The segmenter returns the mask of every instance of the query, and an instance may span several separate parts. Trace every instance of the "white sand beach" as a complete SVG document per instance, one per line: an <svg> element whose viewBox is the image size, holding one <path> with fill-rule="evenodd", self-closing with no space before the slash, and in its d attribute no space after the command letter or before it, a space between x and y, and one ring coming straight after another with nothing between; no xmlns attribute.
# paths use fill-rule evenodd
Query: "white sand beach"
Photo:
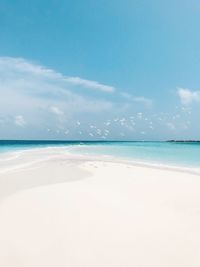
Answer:
<svg viewBox="0 0 200 267"><path fill-rule="evenodd" d="M11 158L9 154L0 158L0 266L7 267L103 267L200 267L200 176L190 173L136 165L117 160L104 158L93 158L89 156L71 155L61 148L49 148L20 152L16 152Z"/></svg>

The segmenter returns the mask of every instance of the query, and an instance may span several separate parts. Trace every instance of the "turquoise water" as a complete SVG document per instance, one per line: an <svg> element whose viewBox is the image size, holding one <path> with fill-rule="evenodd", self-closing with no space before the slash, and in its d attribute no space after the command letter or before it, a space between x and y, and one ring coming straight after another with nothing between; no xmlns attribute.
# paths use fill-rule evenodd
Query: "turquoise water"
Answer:
<svg viewBox="0 0 200 267"><path fill-rule="evenodd" d="M178 166L192 167L196 167L200 168L200 143L196 142L190 143L182 143L160 142L99 142L67 141L0 141L0 152L5 152L21 150L33 148L51 147L58 146L66 146L66 150L76 153L102 155L106 155L133 160L145 162L156 163Z"/></svg>
<svg viewBox="0 0 200 267"><path fill-rule="evenodd" d="M74 147L73 150L78 152L91 154L108 155L126 159L130 160L134 160L142 162L157 163L177 166L192 167L200 167L200 143L180 143L158 142L120 142L114 143L110 143L102 144L94 144L77 147Z"/></svg>

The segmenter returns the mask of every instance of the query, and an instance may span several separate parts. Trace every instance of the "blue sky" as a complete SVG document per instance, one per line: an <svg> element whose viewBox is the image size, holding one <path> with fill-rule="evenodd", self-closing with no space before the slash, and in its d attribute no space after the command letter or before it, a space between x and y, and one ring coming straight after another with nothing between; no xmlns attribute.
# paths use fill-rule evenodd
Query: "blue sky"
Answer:
<svg viewBox="0 0 200 267"><path fill-rule="evenodd" d="M199 73L200 65L200 2L195 0L187 1L136 0L84 1L50 0L36 1L15 0L11 1L1 0L0 9L0 139L79 139L156 140L192 138L199 139L200 127L197 122L200 114L200 77Z"/></svg>

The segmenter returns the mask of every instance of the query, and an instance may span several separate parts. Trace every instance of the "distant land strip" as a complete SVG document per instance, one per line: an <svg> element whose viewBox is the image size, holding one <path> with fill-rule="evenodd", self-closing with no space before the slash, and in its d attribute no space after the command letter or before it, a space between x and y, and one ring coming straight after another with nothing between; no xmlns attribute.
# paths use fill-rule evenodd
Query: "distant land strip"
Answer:
<svg viewBox="0 0 200 267"><path fill-rule="evenodd" d="M200 143L200 140L167 140L167 142L171 142L180 143Z"/></svg>

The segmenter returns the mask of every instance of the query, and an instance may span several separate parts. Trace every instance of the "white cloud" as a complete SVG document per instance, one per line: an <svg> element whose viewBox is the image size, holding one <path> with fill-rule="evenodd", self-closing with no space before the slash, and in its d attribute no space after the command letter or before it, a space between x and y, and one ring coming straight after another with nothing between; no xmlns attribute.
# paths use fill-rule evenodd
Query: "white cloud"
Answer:
<svg viewBox="0 0 200 267"><path fill-rule="evenodd" d="M78 77L66 77L65 80L70 83L75 85L79 85L85 87L85 88L89 88L99 90L105 92L111 93L115 91L116 89L114 87L102 84L98 83L100 82L93 81L82 79Z"/></svg>
<svg viewBox="0 0 200 267"><path fill-rule="evenodd" d="M99 82L82 79L78 77L69 77L53 70L20 58L0 57L0 125L2 125L0 133L0 138L16 138L16 132L19 138L28 138L32 139L39 138L65 138L67 133L67 138L78 138L76 134L82 134L82 138L88 137L89 133L88 127L91 123L104 132L108 126L112 137L112 127L115 127L114 135L118 136L120 132L116 127L125 127L128 132L127 123L110 126L105 124L108 120L117 117L129 116L132 112L137 110L131 101L138 102L140 110L151 102L149 99L122 94L113 87ZM95 89L92 95L90 90L84 88ZM76 121L80 121L80 126L77 127ZM18 114L26 114L26 121L23 116ZM104 136L109 134L106 130ZM96 133L92 133L96 139ZM95 90L99 92L95 95ZM24 128L26 125L26 132ZM67 129L70 129L69 133Z"/></svg>
<svg viewBox="0 0 200 267"><path fill-rule="evenodd" d="M192 91L188 89L184 88L178 88L177 91L179 97L182 104L184 105L188 105L192 103L193 102L200 102L200 91Z"/></svg>
<svg viewBox="0 0 200 267"><path fill-rule="evenodd" d="M44 67L21 58L0 57L0 119L0 138L15 138L14 134L18 133L20 138L35 138L43 133L45 139L47 133L46 129L55 129L47 132L52 138L56 138L57 130L61 129L59 133L66 132L66 127L71 127L70 133L73 137L73 124L74 120L87 121L96 121L98 117L105 118L99 114L112 114L116 110L114 101L112 100L115 89L114 87L102 84L98 82L83 79L76 77L69 77L50 69ZM92 89L99 91L98 98L93 93L91 97L90 90L86 90L85 88ZM23 116L18 114L26 114L26 119L29 123L27 124ZM23 127L27 126L25 132ZM109 98L107 100L107 94L109 94ZM85 90L80 90L82 87ZM84 127L87 127L86 122Z"/></svg>
<svg viewBox="0 0 200 267"><path fill-rule="evenodd" d="M57 107L56 106L52 106L51 108L50 106L50 111L55 114L59 116L62 115L64 115L64 112Z"/></svg>
<svg viewBox="0 0 200 267"><path fill-rule="evenodd" d="M53 70L31 62L21 58L1 57L0 60L0 73L5 72L5 69L16 76L23 73L25 75L30 75L34 78L35 77L42 79L49 79L52 81L56 82L63 83L66 85L71 85L84 87L84 88L97 90L105 92L110 93L114 92L116 89L112 86L107 85L99 83L100 82L79 78L81 77L69 77L62 74ZM23 79L20 81L23 82Z"/></svg>
<svg viewBox="0 0 200 267"><path fill-rule="evenodd" d="M1 94L0 105L0 112L14 114L16 115L16 110L26 110L26 112L33 111L36 113L42 110L49 110L49 106L51 107L50 111L55 114L60 115L65 113L70 114L81 112L100 112L112 108L112 103L103 99L92 99L87 91L78 92L73 86L96 89L102 91L102 94L112 91L112 87L95 82L78 78L68 77L61 74L55 71L30 62L20 58L0 57L0 90Z"/></svg>
<svg viewBox="0 0 200 267"><path fill-rule="evenodd" d="M96 138L104 138L108 135L112 138L116 139L124 136L134 139L136 134L141 137L140 133L145 132L148 138L148 131L152 132L152 138L158 132L176 133L182 127L188 116L198 116L198 112L194 113L189 105L194 102L200 102L200 91L193 91L183 88L178 88L177 92L183 105L182 117L172 116L173 110L168 113L159 113L154 114L155 110L148 108L152 106L153 101L143 96L135 96L131 94L117 90L112 86L95 81L88 80L77 77L69 77L56 71L26 60L22 58L0 57L0 138L28 138L32 139L39 138L81 138L85 139L90 138L89 132ZM188 133L192 127L192 121L188 128ZM149 121L153 121L153 126L148 124ZM96 125L90 130L89 125ZM98 94L94 93L98 90ZM91 95L91 88L93 92Z"/></svg>
<svg viewBox="0 0 200 267"><path fill-rule="evenodd" d="M147 106L151 106L153 103L153 101L151 99L140 96L141 97L137 97L125 92L119 94L121 95L121 96L127 100L133 102L137 102L143 104Z"/></svg>
<svg viewBox="0 0 200 267"><path fill-rule="evenodd" d="M16 117L15 115L15 120L14 121L17 126L23 127L27 124L26 123L22 115L17 115Z"/></svg>

